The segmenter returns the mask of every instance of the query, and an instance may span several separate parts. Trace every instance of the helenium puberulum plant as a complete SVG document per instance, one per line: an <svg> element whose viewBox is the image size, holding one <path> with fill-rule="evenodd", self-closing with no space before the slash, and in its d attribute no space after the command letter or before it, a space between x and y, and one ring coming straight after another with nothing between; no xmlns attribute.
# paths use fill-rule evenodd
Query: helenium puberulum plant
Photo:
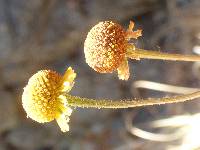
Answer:
<svg viewBox="0 0 200 150"><path fill-rule="evenodd" d="M94 99L82 98L77 96L73 96L68 93L72 88L74 84L74 80L76 76L76 74L70 66L65 72L63 76L56 72L51 70L43 70L39 71L30 78L27 85L25 86L24 91L22 95L22 103L23 107L26 112L28 117L40 123L50 122L51 121L56 120L62 132L66 132L69 131L69 124L70 116L73 110L73 107L94 108L112 108L116 109L121 108L126 108L143 106L152 105L157 105L171 103L183 102L189 100L195 99L200 97L200 91L176 96L159 98L137 99L116 100L102 99Z"/></svg>
<svg viewBox="0 0 200 150"><path fill-rule="evenodd" d="M160 52L159 51L147 50L135 47L134 43L130 43L130 39L136 39L142 35L142 30L133 31L134 26L134 22L130 20L129 28L126 30L119 24L113 21L103 21L95 25L88 33L84 45L84 51L86 63L92 68L96 71L100 73L111 73L117 70L119 79L124 80L128 80L130 75L129 70L128 62L128 58L136 60L139 60L144 58L151 59L171 60L176 61L200 61L200 56L194 55L190 55L172 54Z"/></svg>

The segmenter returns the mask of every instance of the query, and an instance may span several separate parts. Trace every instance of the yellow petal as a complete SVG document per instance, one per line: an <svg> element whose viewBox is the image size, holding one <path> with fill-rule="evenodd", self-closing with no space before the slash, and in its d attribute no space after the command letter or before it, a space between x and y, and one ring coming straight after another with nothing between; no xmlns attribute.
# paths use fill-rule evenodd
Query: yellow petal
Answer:
<svg viewBox="0 0 200 150"><path fill-rule="evenodd" d="M68 123L69 121L69 117L63 114L59 116L56 120L62 132L66 132L69 131L69 127Z"/></svg>
<svg viewBox="0 0 200 150"><path fill-rule="evenodd" d="M66 71L64 75L63 74L62 83L62 87L61 91L64 92L69 92L72 88L74 84L74 82L73 82L76 76L76 74L72 68L70 66Z"/></svg>
<svg viewBox="0 0 200 150"><path fill-rule="evenodd" d="M65 115L70 116L71 116L73 110L69 107L66 107L66 110Z"/></svg>
<svg viewBox="0 0 200 150"><path fill-rule="evenodd" d="M118 73L118 75L119 79L124 80L128 80L129 76L130 76L128 62L126 57L124 60L117 69Z"/></svg>
<svg viewBox="0 0 200 150"><path fill-rule="evenodd" d="M56 120L62 132L65 132L69 131L69 124L68 123L70 119L69 118L70 114L71 116L72 110L70 107L65 107L65 111L56 118Z"/></svg>

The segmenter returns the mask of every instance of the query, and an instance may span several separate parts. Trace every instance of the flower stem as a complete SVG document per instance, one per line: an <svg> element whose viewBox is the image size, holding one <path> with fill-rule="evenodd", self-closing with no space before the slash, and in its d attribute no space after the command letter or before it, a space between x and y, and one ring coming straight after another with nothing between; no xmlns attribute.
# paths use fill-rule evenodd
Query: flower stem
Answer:
<svg viewBox="0 0 200 150"><path fill-rule="evenodd" d="M121 108L126 108L143 106L152 105L158 105L162 104L175 103L182 102L195 99L200 97L200 91L196 92L193 93L169 97L157 98L140 99L126 100L113 100L99 99L97 100L93 99L83 98L66 94L65 96L68 102L68 105L71 106L77 107L81 107L104 108L116 108L114 109Z"/></svg>
<svg viewBox="0 0 200 150"><path fill-rule="evenodd" d="M137 80L139 81L135 81L133 85L134 85L135 88L141 88L153 90L157 91L166 92L179 94L183 94L196 92L200 90L199 88L184 87L172 85L160 83L150 81L142 80Z"/></svg>
<svg viewBox="0 0 200 150"><path fill-rule="evenodd" d="M192 62L196 61L200 61L200 56L194 55L188 55L176 54L172 54L161 52L149 50L146 50L132 47L127 50L127 57L131 58L132 59L138 59L138 60L142 58L153 59L169 60L174 61L192 61Z"/></svg>

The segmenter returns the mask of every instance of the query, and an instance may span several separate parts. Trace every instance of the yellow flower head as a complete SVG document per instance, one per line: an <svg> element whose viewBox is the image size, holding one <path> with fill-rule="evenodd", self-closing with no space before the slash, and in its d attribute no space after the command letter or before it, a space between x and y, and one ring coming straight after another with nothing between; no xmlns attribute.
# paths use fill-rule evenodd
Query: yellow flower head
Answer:
<svg viewBox="0 0 200 150"><path fill-rule="evenodd" d="M28 83L24 89L24 91L22 97L22 101L23 107L27 113L27 117L29 117L34 120L40 123L49 122L55 119L63 132L69 131L69 127L68 123L69 121L69 117L72 113L72 109L67 105L67 99L63 98L62 94L70 91L73 86L76 75L70 66L66 71L64 75L65 76L62 76L56 72L49 70L42 70L33 75L29 80Z"/></svg>

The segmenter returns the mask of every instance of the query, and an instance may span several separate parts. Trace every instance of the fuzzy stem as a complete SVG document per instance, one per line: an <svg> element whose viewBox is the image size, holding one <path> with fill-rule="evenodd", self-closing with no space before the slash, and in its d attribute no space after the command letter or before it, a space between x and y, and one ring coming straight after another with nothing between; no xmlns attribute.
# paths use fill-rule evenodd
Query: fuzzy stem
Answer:
<svg viewBox="0 0 200 150"><path fill-rule="evenodd" d="M200 97L200 91L199 91L197 92L196 92L189 94L182 95L169 97L159 98L138 99L128 100L115 100L117 101L103 99L99 99L97 100L93 99L83 98L66 94L65 96L68 102L68 105L76 107L83 107L102 108L124 108L135 107L151 105L158 105L163 104L174 103L183 102L188 100L192 100Z"/></svg>
<svg viewBox="0 0 200 150"><path fill-rule="evenodd" d="M180 61L192 61L192 62L196 61L200 61L200 56L194 55L188 55L176 54L172 54L161 52L149 50L140 49L138 48L132 47L127 50L127 57L131 58L132 59L139 59L143 58L150 59L159 59L163 60Z"/></svg>

